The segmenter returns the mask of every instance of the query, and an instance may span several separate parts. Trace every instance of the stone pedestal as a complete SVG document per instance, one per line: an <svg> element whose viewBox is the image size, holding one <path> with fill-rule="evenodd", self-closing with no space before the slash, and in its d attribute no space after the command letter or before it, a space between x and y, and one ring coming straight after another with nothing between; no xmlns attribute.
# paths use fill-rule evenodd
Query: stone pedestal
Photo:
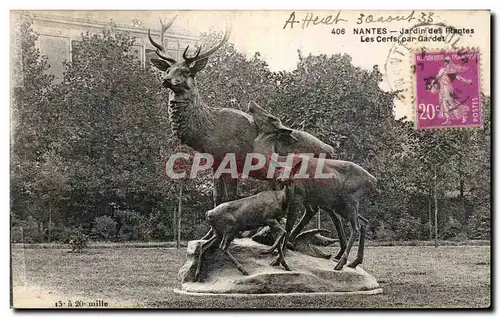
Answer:
<svg viewBox="0 0 500 318"><path fill-rule="evenodd" d="M280 266L270 266L271 261L275 258L275 255L261 255L260 253L269 247L258 243L247 238L233 240L229 250L250 274L246 276L242 275L224 253L218 249L207 252L202 269L200 282L193 282L194 274L197 266L200 244L204 241L189 241L187 251L187 260L179 272L181 283L180 292L219 294L277 294L300 293L363 293L374 294L382 291L375 278L359 267L355 269L347 267L340 271L334 271L336 261L318 258L292 251L287 251L286 260L292 271L286 271Z"/></svg>

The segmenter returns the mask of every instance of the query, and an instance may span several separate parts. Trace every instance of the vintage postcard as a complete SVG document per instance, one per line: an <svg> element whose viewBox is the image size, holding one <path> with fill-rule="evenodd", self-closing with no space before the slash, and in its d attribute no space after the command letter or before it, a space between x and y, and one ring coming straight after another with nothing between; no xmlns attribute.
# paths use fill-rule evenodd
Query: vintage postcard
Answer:
<svg viewBox="0 0 500 318"><path fill-rule="evenodd" d="M491 308L491 82L490 11L353 11L329 10L235 11L11 11L10 105L11 123L10 181L11 303L12 308L93 309L124 308L262 308L374 308Z"/></svg>

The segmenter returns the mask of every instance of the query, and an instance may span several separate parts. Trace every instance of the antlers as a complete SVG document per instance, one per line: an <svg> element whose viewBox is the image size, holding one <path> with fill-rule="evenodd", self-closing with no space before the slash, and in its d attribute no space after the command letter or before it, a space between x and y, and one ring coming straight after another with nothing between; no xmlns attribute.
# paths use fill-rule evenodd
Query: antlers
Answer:
<svg viewBox="0 0 500 318"><path fill-rule="evenodd" d="M177 17L177 15L176 14L165 26L163 23L161 19L160 18L161 30L160 36L161 38L161 45L155 42L152 38L150 32L150 30L148 30L148 36L151 43L157 50L155 51L158 56L164 60L165 60L171 64L177 63L176 62L176 60L166 55L168 54L162 44L163 44L165 31L170 28L173 23Z"/></svg>
<svg viewBox="0 0 500 318"><path fill-rule="evenodd" d="M223 39L215 46L209 50L200 55L201 47L200 45L197 50L194 55L195 56L189 57L187 56L187 52L189 48L189 46L187 46L183 54L183 59L187 62L185 63L190 64L197 61L202 60L207 58L222 46L227 41L229 37L231 32L231 28L227 23Z"/></svg>
<svg viewBox="0 0 500 318"><path fill-rule="evenodd" d="M228 39L230 35L231 27L226 23L226 28L224 36L222 40L215 46L209 50L201 54L201 46L198 47L194 55L190 57L186 55L190 47L188 45L186 48L182 56L186 64L190 65L195 62L206 59L223 45ZM148 31L148 36L151 43L156 49L155 53L162 59L172 64L176 63L175 59L169 57L167 52L163 45L159 44L155 42L152 38L149 29ZM160 18L161 30L160 36L161 38L161 43L163 44L163 40L165 32L173 23L177 17L177 15L165 25Z"/></svg>

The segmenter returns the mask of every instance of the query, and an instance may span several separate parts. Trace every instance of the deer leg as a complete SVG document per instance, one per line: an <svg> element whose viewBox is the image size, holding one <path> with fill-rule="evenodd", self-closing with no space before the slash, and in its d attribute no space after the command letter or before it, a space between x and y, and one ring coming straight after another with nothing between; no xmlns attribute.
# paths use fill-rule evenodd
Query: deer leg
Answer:
<svg viewBox="0 0 500 318"><path fill-rule="evenodd" d="M220 177L216 179L214 177L213 182L213 201L214 207L218 206L222 201L223 196L224 192L224 182L222 178L223 177ZM200 239L203 240L207 240L211 238L213 234L213 230L211 229Z"/></svg>
<svg viewBox="0 0 500 318"><path fill-rule="evenodd" d="M292 203L286 216L285 231L285 235L281 249L282 249L281 254L285 255L288 245L290 244L293 249L293 243L290 243L290 234L292 231L297 220L302 207L303 207L303 204L299 204L295 201L294 203L292 200ZM283 261L284 263L284 259L283 257Z"/></svg>
<svg viewBox="0 0 500 318"><path fill-rule="evenodd" d="M302 205L303 204L292 204L290 207L288 214L286 215L286 219L285 230L280 224L280 228L287 233L291 233L294 226L296 222L298 214ZM278 247L277 243L279 242L275 240L275 242L271 248L265 251L265 253L271 253ZM287 238L287 245L283 251L284 252L285 252L287 247L288 247L290 239L288 235ZM270 226L272 233L276 233L273 230L271 226ZM292 241L290 245L294 244L293 243ZM278 223L278 221L274 220L275 221ZM304 219L304 215L302 219ZM298 235L298 231L296 235Z"/></svg>
<svg viewBox="0 0 500 318"><path fill-rule="evenodd" d="M271 254L277 247L278 249L279 242L280 244L281 237L282 236L280 236L269 249L267 249L261 252L260 254L264 255L265 254Z"/></svg>
<svg viewBox="0 0 500 318"><path fill-rule="evenodd" d="M230 243L234 240L235 236L235 234L226 232L226 233L223 234L222 240L219 246L219 247L221 250L225 250L229 247Z"/></svg>
<svg viewBox="0 0 500 318"><path fill-rule="evenodd" d="M260 253L261 254L270 254L276 250L281 242L284 233L289 233L282 225L278 220L274 219L269 221L265 222L266 226L267 224L272 233L281 233L270 248ZM291 222L293 222L293 218L289 224L288 222L288 217L287 219L286 226L290 226Z"/></svg>
<svg viewBox="0 0 500 318"><path fill-rule="evenodd" d="M232 261L240 272L241 274L246 276L249 275L249 274L241 264L229 251L230 250L224 250L224 252L228 258Z"/></svg>
<svg viewBox="0 0 500 318"><path fill-rule="evenodd" d="M238 260L229 252L228 248L230 244L234 238L235 235L231 233L225 233L219 248L220 248L236 267L240 272L243 275L249 275L248 273Z"/></svg>
<svg viewBox="0 0 500 318"><path fill-rule="evenodd" d="M268 249L260 253L262 254L271 254L275 249L279 247L279 243L280 244L283 237L283 234L287 232L286 231L284 227L275 219L274 219L264 222L264 223L269 226L272 232L276 233L277 232L281 233L272 246Z"/></svg>
<svg viewBox="0 0 500 318"><path fill-rule="evenodd" d="M271 229L282 232L281 234L272 247L276 246L278 249L278 254L277 258L270 263L271 266L276 266L281 264L285 269L289 271L290 269L288 265L285 260L284 256L288 239L288 233L284 227L275 219L273 219L266 222L266 224L270 226Z"/></svg>
<svg viewBox="0 0 500 318"><path fill-rule="evenodd" d="M285 258L286 247L288 242L288 236L289 238L288 232L285 232L283 235L282 242L279 247L278 251L278 255L280 262L280 263L287 271L291 271L291 270L286 261Z"/></svg>
<svg viewBox="0 0 500 318"><path fill-rule="evenodd" d="M305 226L309 223L312 218L316 214L317 210L318 209L313 209L309 207L307 208L306 208L304 213L298 224L291 231L289 236L289 240L293 243L297 237L301 232ZM287 225L288 223L288 217L287 219Z"/></svg>
<svg viewBox="0 0 500 318"><path fill-rule="evenodd" d="M282 233L276 241L277 245L278 255L270 264L270 266L277 266L281 264L282 254L281 244L283 240L284 236Z"/></svg>
<svg viewBox="0 0 500 318"><path fill-rule="evenodd" d="M195 273L194 282L198 282L200 278L201 270L204 254L217 243L219 236L215 234L207 241L202 243L200 247L200 255L199 253L197 268Z"/></svg>
<svg viewBox="0 0 500 318"><path fill-rule="evenodd" d="M364 245L366 230L367 224L366 219L360 216L359 218L360 222L360 237L358 246L358 250L356 258L353 262L347 265L348 267L355 268L357 265L362 264L363 260L364 252Z"/></svg>
<svg viewBox="0 0 500 318"><path fill-rule="evenodd" d="M207 240L213 236L213 230L211 229L199 240Z"/></svg>
<svg viewBox="0 0 500 318"><path fill-rule="evenodd" d="M339 261L334 269L337 270L341 270L346 263L347 263L347 259L351 249L356 239L359 234L359 230L358 213L357 215L358 207L358 201L352 200L346 204L346 214L351 224L352 231L346 248Z"/></svg>
<svg viewBox="0 0 500 318"><path fill-rule="evenodd" d="M346 237L344 228L341 219L339 215L333 211L329 211L329 214L332 220L338 235L339 240L340 250L336 256L335 255L334 260L339 261L346 248Z"/></svg>
<svg viewBox="0 0 500 318"><path fill-rule="evenodd" d="M287 263L285 259L285 246L288 240L288 235L287 233L283 233L278 240L279 244L278 245L278 256L269 264L272 266L282 265L287 271L291 271L291 270Z"/></svg>
<svg viewBox="0 0 500 318"><path fill-rule="evenodd" d="M362 223L363 221L366 228L369 226L369 222L366 218L361 215L358 214L358 217Z"/></svg>

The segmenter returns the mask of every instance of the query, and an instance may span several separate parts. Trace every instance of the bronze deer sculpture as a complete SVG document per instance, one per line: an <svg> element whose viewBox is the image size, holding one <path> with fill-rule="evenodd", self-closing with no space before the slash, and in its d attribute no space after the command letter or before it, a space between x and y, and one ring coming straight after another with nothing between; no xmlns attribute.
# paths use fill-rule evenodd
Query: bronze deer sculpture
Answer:
<svg viewBox="0 0 500 318"><path fill-rule="evenodd" d="M256 228L266 224L271 227L280 234L274 245L278 250L278 258L270 265L282 265L286 270L290 269L284 258L283 246L287 239L287 233L285 229L278 221L288 214L289 207L294 190L294 183L283 186L283 190L273 191L264 191L254 195L221 204L206 213L206 218L212 229L213 233L212 237L201 244L196 273L195 274L195 281L199 281L200 277L204 254L214 246L219 245L220 248L243 275L248 275L248 273L242 265L231 253L228 249L230 244L238 234L239 232Z"/></svg>
<svg viewBox="0 0 500 318"><path fill-rule="evenodd" d="M163 45L156 42L152 39L150 30L148 36L151 43L156 49L155 53L160 58L152 58L151 61L155 67L164 73L163 86L170 90L168 109L173 131L182 143L201 153L209 153L214 157L213 170L217 169L225 155L229 153L235 153L239 172L241 171L247 154L253 152L253 143L257 135L257 128L252 116L242 111L230 108L217 108L206 105L201 99L195 79L195 75L207 65L208 58L228 40L230 32L228 27L223 38L217 45L202 53L200 45L193 56L188 56L189 45L182 54L183 61L177 61L168 55ZM291 129L293 141L288 144L288 148L315 154L326 153L328 159L333 157L333 148L306 132ZM231 201L237 199L237 180L228 175L223 174L218 178L213 180L213 196L214 206L220 205L225 194L226 200ZM175 17L164 25L160 19L161 27L160 37L162 44L165 33L175 21ZM213 231L209 231L202 239L207 239L211 237ZM254 175L249 176L259 179L268 179L264 176ZM255 104L253 109L261 108ZM260 112L266 116L270 116L268 113Z"/></svg>
<svg viewBox="0 0 500 318"><path fill-rule="evenodd" d="M323 152L326 159L333 159L335 156L333 148L307 132L300 130L291 129L283 125L281 120L268 113L264 109L254 102L249 102L248 109L254 120L258 129L259 134L254 141L253 152L262 153L268 156L273 153L283 156L293 153L308 154L312 157L316 157ZM300 220L300 222L294 227L299 211L296 210L300 207L294 206L287 217L290 218L290 222L287 221L287 230L289 233L289 241L293 244L304 228L316 213L312 213L308 207ZM345 232L340 217L332 211L327 211L337 231L341 250L333 259L339 260L346 248L347 244ZM319 250L313 249L318 257L329 258L332 256L324 253ZM261 171L266 174L269 162L267 162L265 167Z"/></svg>
<svg viewBox="0 0 500 318"><path fill-rule="evenodd" d="M338 214L350 222L351 226L351 233L347 245L344 249L334 270L341 270L346 263L351 249L355 241L359 236L359 243L356 259L347 266L353 268L363 262L366 228L369 224L367 219L366 219L358 213L360 201L377 194L377 181L375 177L358 165L347 161L327 159L310 158L304 162L297 162L291 171L298 170L297 165L307 164L307 173L312 176L318 171L318 165L322 165L322 172L329 175L329 178L319 179L311 178L301 179L297 179L296 174L292 176L295 183L296 193L299 197L294 199L302 202L306 209L306 213L303 218L311 217L316 214L319 208L333 214Z"/></svg>
<svg viewBox="0 0 500 318"><path fill-rule="evenodd" d="M285 238L290 239L299 233L320 208L325 211L331 216L338 234L341 247L339 254L335 258L339 261L334 270L341 270L346 263L354 241L359 237L359 245L356 259L348 266L354 268L363 262L365 233L369 221L358 213L360 201L377 194L377 179L356 163L339 160L319 158L297 154L290 154L284 158L276 153L276 137L273 137L281 123L273 118L261 132L254 142L254 148L268 156L274 154L278 156L266 161L276 166L287 166L291 168L291 172L289 176L282 174L278 176L276 183L295 182L294 195L290 200L291 204L287 217L286 230L289 235ZM352 231L349 240L345 243L345 236L338 214L350 222ZM296 213L302 210L304 207L306 211L298 224L294 228ZM292 163L287 162L291 155ZM277 246L273 246L268 252L272 251ZM287 240L282 244L286 247ZM318 175L319 170L323 175ZM274 160L279 158L279 162ZM283 249L280 253L284 253Z"/></svg>
<svg viewBox="0 0 500 318"><path fill-rule="evenodd" d="M251 117L244 112L230 108L216 108L206 105L201 99L195 79L195 75L207 65L208 58L228 40L231 29L227 28L223 38L217 45L202 53L200 45L193 56L188 56L189 45L182 55L183 61L177 61L168 55L163 45L155 42L148 31L149 40L156 49L156 53L159 58L152 58L151 62L160 70L164 72L163 86L170 90L168 109L173 130L181 142L202 153L210 153L214 158L213 170L217 169L223 158L228 153L235 153L238 165L243 165L245 155L252 151L252 142L257 135L255 126ZM236 200L237 180L223 174L220 178L214 179L213 196L215 206L221 203L225 193L229 200ZM161 27L161 37L162 43L166 31L174 23L175 17L165 25L160 19Z"/></svg>

